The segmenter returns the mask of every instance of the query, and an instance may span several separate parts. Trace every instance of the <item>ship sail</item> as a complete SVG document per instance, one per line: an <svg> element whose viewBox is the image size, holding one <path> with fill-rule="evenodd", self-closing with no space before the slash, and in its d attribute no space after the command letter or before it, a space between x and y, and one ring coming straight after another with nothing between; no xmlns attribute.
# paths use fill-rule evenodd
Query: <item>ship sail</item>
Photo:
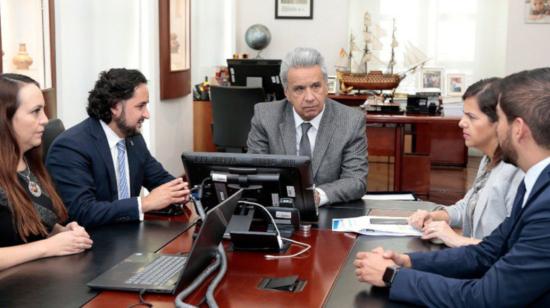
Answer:
<svg viewBox="0 0 550 308"><path fill-rule="evenodd" d="M403 54L404 58L404 66L407 67L413 67L425 62L429 59L422 51L409 42L407 42L404 48L404 50L405 50Z"/></svg>
<svg viewBox="0 0 550 308"><path fill-rule="evenodd" d="M366 11L363 16L363 24L362 31L364 44L362 49L358 48L354 34L350 34L349 53L342 49L340 51L340 59L337 74L343 88L348 89L351 87L362 90L395 90L403 78L411 71L424 64L428 59L421 51L410 43L406 44L403 52L405 67L411 67L401 74L395 74L394 69L396 65L396 56L395 51L399 45L396 36L397 27L394 18L393 23L391 43L391 56L389 61L385 64L377 55L377 51L381 51L383 46L379 38L386 36L386 31L376 24L372 24L371 15ZM385 67L387 70L386 74L378 70L372 70L372 67ZM343 69L344 58L346 61L346 69ZM361 57L356 57L359 52Z"/></svg>

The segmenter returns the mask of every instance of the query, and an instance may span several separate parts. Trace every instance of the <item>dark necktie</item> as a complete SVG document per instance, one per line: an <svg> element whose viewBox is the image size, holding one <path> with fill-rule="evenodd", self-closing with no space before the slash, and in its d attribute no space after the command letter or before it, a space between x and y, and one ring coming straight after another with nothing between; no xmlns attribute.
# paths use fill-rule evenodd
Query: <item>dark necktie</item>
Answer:
<svg viewBox="0 0 550 308"><path fill-rule="evenodd" d="M306 156L311 158L311 147L309 139L307 132L312 127L311 123L305 122L304 121L301 125L302 130L302 134L299 146L299 156Z"/></svg>
<svg viewBox="0 0 550 308"><path fill-rule="evenodd" d="M524 181L522 181L518 188L514 201L512 209L511 217L515 219L516 219L519 214L521 211L524 198L526 190L526 187Z"/></svg>

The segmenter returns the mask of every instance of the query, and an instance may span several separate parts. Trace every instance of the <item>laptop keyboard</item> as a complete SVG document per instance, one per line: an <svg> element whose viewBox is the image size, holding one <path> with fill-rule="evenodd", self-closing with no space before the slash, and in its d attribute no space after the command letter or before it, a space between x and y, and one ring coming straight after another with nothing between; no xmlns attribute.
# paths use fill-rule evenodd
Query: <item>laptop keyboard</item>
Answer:
<svg viewBox="0 0 550 308"><path fill-rule="evenodd" d="M187 260L187 257L181 256L166 256L164 255L159 257L145 267L143 271L135 274L124 282L127 284L156 285L163 285L179 271L182 269Z"/></svg>

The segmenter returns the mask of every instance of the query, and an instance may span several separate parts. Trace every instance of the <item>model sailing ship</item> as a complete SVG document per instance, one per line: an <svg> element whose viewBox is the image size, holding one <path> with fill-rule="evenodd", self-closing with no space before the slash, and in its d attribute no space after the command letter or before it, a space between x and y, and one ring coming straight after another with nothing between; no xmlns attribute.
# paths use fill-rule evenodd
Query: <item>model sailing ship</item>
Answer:
<svg viewBox="0 0 550 308"><path fill-rule="evenodd" d="M348 92L352 89L365 90L395 90L408 73L413 71L424 64L428 60L425 55L412 45L409 45L405 54L405 65L412 67L401 74L394 74L395 58L395 50L398 46L396 38L396 33L395 18L393 21L393 25L391 47L391 57L388 63L386 74L379 70L369 70L369 65L379 65L383 63L373 52L381 49L382 45L378 39L386 34L378 25L372 26L370 14L365 12L363 20L363 24L364 46L362 50L362 55L356 72L351 72L354 65L353 52L361 51L357 45L353 34L350 35L350 48L349 53L342 49L340 51L340 58L347 58L347 63L343 70L341 66L337 73L340 82L341 88L344 92Z"/></svg>

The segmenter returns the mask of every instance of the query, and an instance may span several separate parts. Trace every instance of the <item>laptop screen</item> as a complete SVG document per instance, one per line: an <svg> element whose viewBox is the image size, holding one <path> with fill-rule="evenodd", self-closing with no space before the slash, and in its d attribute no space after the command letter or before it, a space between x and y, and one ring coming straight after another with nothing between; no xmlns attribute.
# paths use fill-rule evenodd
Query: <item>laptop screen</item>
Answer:
<svg viewBox="0 0 550 308"><path fill-rule="evenodd" d="M194 243L186 265L180 279L179 285L187 285L193 281L212 261L216 254L218 246L222 239L226 228L234 212L242 193L241 189L215 207L209 210Z"/></svg>

